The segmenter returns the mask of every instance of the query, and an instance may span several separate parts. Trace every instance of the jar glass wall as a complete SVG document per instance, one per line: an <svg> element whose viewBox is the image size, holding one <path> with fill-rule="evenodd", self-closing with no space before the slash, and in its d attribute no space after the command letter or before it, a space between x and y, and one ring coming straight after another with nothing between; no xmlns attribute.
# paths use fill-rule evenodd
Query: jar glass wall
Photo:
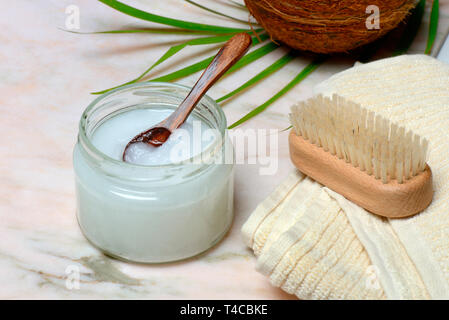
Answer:
<svg viewBox="0 0 449 320"><path fill-rule="evenodd" d="M96 129L111 118L121 113L136 109L163 107L175 109L188 93L190 88L178 85L163 83L146 83L132 85L117 89L99 97L85 110L80 121L78 141L74 149L74 163L77 200L77 216L82 231L89 241L107 254L123 259L137 262L156 263L180 260L196 255L210 248L223 237L232 223L233 215L233 149L226 132L226 119L220 107L210 98L206 96L199 103L193 112L196 117L218 132L218 138L193 159L189 159L180 163L144 166L131 164L111 158L96 148L92 143L91 139Z"/></svg>

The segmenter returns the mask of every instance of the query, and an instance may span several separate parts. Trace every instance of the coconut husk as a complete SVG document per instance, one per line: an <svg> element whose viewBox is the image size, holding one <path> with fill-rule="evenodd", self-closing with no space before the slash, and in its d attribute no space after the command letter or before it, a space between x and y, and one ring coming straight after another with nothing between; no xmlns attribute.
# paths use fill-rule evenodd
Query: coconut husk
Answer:
<svg viewBox="0 0 449 320"><path fill-rule="evenodd" d="M255 18L270 35L273 41L281 42L294 49L319 53L336 53L347 52L353 49L369 43L381 37L394 28L404 19L416 4L416 0L329 0L325 1L311 0L245 0L246 5L251 13ZM370 14L365 12L368 5L377 5L380 10L380 29L367 29L366 21Z"/></svg>

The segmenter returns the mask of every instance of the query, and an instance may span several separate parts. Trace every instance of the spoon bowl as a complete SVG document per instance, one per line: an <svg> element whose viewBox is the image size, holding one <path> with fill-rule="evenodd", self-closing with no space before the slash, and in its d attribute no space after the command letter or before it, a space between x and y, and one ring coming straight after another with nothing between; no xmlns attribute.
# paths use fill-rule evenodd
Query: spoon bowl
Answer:
<svg viewBox="0 0 449 320"><path fill-rule="evenodd" d="M122 159L126 162L127 151L132 144L137 143L145 143L153 146L154 147L158 147L162 145L166 141L167 141L171 134L170 130L164 127L153 127L143 132L135 137L126 145L125 150L123 154Z"/></svg>

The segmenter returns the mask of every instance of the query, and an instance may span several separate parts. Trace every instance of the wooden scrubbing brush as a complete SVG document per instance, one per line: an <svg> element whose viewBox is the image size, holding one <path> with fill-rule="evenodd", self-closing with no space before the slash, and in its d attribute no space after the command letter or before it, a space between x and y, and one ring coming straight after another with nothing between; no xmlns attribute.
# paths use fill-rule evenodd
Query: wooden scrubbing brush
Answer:
<svg viewBox="0 0 449 320"><path fill-rule="evenodd" d="M431 169L426 163L428 141L381 116L337 95L328 98L320 95L292 107L290 118L293 128L289 136L290 156L293 163L300 171L359 205L372 213L391 218L397 218L411 216L423 210L430 204L433 194Z"/></svg>

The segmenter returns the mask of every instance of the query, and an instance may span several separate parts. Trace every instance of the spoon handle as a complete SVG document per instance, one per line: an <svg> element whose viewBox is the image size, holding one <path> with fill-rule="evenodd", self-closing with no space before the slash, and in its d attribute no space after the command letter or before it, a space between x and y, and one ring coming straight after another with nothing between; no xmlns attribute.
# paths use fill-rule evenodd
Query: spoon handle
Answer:
<svg viewBox="0 0 449 320"><path fill-rule="evenodd" d="M247 52L252 42L251 37L246 33L238 33L225 43L225 44L217 54L193 87L185 99L165 122L165 127L172 131L182 125L193 109L202 97L213 84L233 65Z"/></svg>

